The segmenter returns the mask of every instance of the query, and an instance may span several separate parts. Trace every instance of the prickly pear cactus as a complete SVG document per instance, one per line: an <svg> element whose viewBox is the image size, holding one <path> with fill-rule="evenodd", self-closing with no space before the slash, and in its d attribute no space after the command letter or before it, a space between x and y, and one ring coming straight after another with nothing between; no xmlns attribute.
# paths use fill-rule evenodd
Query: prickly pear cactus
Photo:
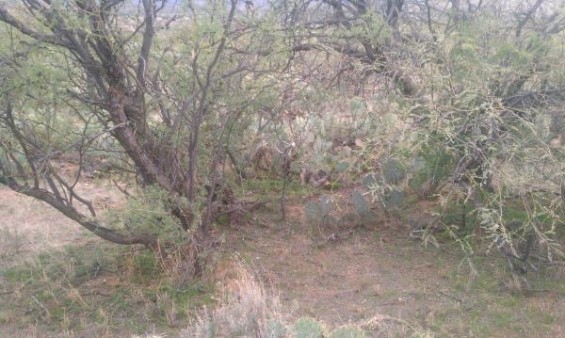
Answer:
<svg viewBox="0 0 565 338"><path fill-rule="evenodd" d="M309 201L305 206L305 212L307 220L310 224L319 224L321 221L323 217L323 213L322 208L318 202L316 201Z"/></svg>
<svg viewBox="0 0 565 338"><path fill-rule="evenodd" d="M330 333L331 334L327 337L330 338L366 338L367 336L365 332L361 329L357 327L353 326L346 326L337 329Z"/></svg>
<svg viewBox="0 0 565 338"><path fill-rule="evenodd" d="M367 175L363 178L362 183L365 187L365 188L370 189L376 184L380 181L379 180L376 174L372 173Z"/></svg>
<svg viewBox="0 0 565 338"><path fill-rule="evenodd" d="M285 326L280 322L272 320L269 320L267 324L267 337L270 338L282 338L286 336L287 334L287 330Z"/></svg>
<svg viewBox="0 0 565 338"><path fill-rule="evenodd" d="M405 200L405 195L404 191L392 190L382 198L385 206L388 211L399 208L404 202Z"/></svg>
<svg viewBox="0 0 565 338"><path fill-rule="evenodd" d="M326 195L322 195L320 198L320 206L322 214L323 217L327 216L332 210L332 200L330 196Z"/></svg>
<svg viewBox="0 0 565 338"><path fill-rule="evenodd" d="M311 224L321 224L323 223L332 225L336 223L334 218L330 214L333 207L333 203L332 198L326 195L321 195L319 202L313 201L308 202L305 206L305 212L307 220Z"/></svg>
<svg viewBox="0 0 565 338"><path fill-rule="evenodd" d="M370 207L364 196L358 191L354 191L352 195L352 199L355 209L357 213L361 218L365 218L369 216L370 212Z"/></svg>
<svg viewBox="0 0 565 338"><path fill-rule="evenodd" d="M406 174L405 170L399 161L393 159L389 159L381 165L383 175L387 183L390 184L397 185L405 178Z"/></svg>
<svg viewBox="0 0 565 338"><path fill-rule="evenodd" d="M323 327L319 322L312 318L306 317L302 317L295 322L292 329L292 337L297 338L323 338Z"/></svg>

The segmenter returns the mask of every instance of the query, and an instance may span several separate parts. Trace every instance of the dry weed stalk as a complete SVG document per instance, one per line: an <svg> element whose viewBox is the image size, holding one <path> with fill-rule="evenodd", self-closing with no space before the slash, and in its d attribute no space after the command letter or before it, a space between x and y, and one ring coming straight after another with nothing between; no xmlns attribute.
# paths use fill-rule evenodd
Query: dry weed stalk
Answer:
<svg viewBox="0 0 565 338"><path fill-rule="evenodd" d="M220 305L214 310L205 309L193 322L189 327L181 332L181 337L224 337L236 335L241 335L249 337L267 337L270 324L280 319L280 304L278 298L267 291L264 286L254 275L250 268L239 259L236 268L236 278L225 283Z"/></svg>

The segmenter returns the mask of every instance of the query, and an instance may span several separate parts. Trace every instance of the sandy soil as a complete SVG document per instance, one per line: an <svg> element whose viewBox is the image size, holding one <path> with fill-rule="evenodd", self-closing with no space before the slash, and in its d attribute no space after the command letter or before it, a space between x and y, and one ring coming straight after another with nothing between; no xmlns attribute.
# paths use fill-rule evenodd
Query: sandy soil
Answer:
<svg viewBox="0 0 565 338"><path fill-rule="evenodd" d="M84 239L88 232L75 223L61 216L60 213L45 204L14 192L4 187L0 187L0 249L3 264L13 264L32 257L38 253L45 250L61 248L68 244L81 243Z"/></svg>
<svg viewBox="0 0 565 338"><path fill-rule="evenodd" d="M78 224L61 215L58 211L46 204L10 190L4 186L0 186L0 249L1 267L17 263L31 258L43 251L53 249L62 249L67 245L84 243L99 240ZM118 203L121 199L120 195L108 187L96 184L92 181L80 185L79 191L87 192L87 196L92 197L92 201L98 212Z"/></svg>

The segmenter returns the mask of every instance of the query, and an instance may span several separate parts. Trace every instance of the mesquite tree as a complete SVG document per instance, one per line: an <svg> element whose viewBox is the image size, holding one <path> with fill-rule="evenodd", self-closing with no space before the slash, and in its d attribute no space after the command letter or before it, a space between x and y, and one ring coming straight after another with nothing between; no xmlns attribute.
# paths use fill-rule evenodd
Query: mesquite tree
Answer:
<svg viewBox="0 0 565 338"><path fill-rule="evenodd" d="M508 259L514 271L522 271L535 246L538 259L549 261L562 252L556 235L563 227L563 203L565 174L562 167L563 121L563 35L565 24L562 1L541 0L488 2L480 1L329 0L316 1L280 2L281 7L289 7L283 19L286 29L295 31L292 48L313 53L328 53L339 59L336 78L348 73L359 74L354 80L361 84L377 80L373 85L380 98L397 105L396 111L405 123L403 134L392 140L386 140L397 152L388 154L406 159L405 166L416 172L424 162L429 166L426 194L438 198L443 206L464 204L462 221L446 223L444 228L470 253L474 239L486 239L491 248L496 246Z"/></svg>
<svg viewBox="0 0 565 338"><path fill-rule="evenodd" d="M281 60L264 61L249 54L267 42L276 42L260 30L251 30L252 25L262 25L259 16L237 0L198 3L178 3L165 0L144 0L139 3L119 0L23 0L19 2L0 4L0 19L2 26L0 140L0 182L12 189L45 202L105 240L121 244L143 244L156 249L159 245L158 236L145 230L104 224L93 204L79 189L90 162L103 159L118 176L117 185L135 181L143 189L158 190L165 209L175 218L180 228L189 233L196 247L203 241L216 214L217 188L225 186L218 171L229 136L229 126L247 111L262 90L253 86L253 81L268 72L275 72ZM70 175L61 171L60 162L70 160L78 164L78 170Z"/></svg>
<svg viewBox="0 0 565 338"><path fill-rule="evenodd" d="M404 131L379 142L388 144L387 154L394 157L396 149L410 158L429 160L431 193L447 204L453 201L471 205L477 225L471 229L491 237L511 259L521 258L512 245L512 237L535 237L548 248L553 242L550 236L562 222L563 172L561 146L548 147L551 137L560 134L556 143L563 143L563 51L564 12L558 1L542 0L516 2L373 0L310 0L257 2L232 0L195 2L96 0L23 0L0 4L2 37L0 55L0 182L17 191L45 201L101 237L117 243L158 247L159 237L143 228L107 225L79 188L90 160L103 158L119 176L117 185L136 181L143 193L154 194L183 231L199 248L219 210L218 201L228 204L234 202L227 188L224 198L217 198L217 187L226 187L220 170L227 159L238 174L245 177L243 155L231 148L244 148L250 125L256 125L256 134L281 132L284 112L291 124L299 109L306 133L309 116L325 117L321 107L339 106L354 96L367 103L376 98L364 96L364 84L402 120ZM508 213L520 200L527 212L516 231ZM67 156L80 166L72 176L61 172L59 164ZM529 173L526 179L517 179L517 173ZM443 177L436 176L439 163Z"/></svg>

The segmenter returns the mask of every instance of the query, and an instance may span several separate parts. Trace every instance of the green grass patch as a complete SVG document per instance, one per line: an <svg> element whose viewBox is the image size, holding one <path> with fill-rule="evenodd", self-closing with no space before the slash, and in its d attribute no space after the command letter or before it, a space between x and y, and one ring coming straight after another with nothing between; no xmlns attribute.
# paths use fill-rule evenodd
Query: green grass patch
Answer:
<svg viewBox="0 0 565 338"><path fill-rule="evenodd" d="M140 334L156 328L161 332L166 332L180 325L187 325L192 312L204 305L213 304L213 288L201 282L179 284L172 273L163 271L152 252L144 250L136 251L107 244L65 248L64 252L49 252L38 255L34 261L0 271L0 275L5 282L4 289L13 291L3 296L0 306L0 322L22 330L31 325L36 326L41 334L59 334L66 331L72 336L88 328L103 331L136 333Z"/></svg>

